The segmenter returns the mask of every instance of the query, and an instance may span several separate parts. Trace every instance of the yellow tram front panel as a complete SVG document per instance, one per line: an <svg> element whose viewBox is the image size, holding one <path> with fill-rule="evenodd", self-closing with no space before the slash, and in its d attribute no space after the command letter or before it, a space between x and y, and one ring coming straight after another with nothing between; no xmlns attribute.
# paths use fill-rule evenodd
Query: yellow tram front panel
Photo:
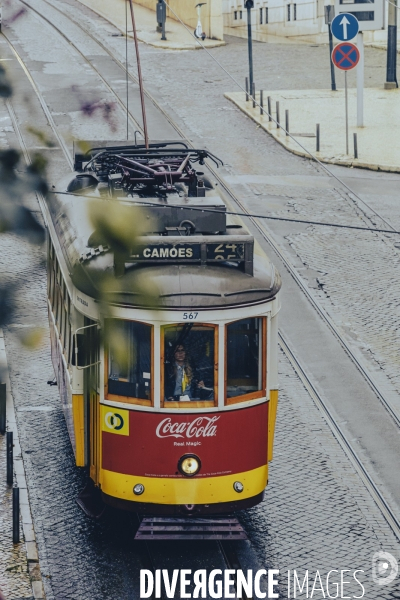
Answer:
<svg viewBox="0 0 400 600"><path fill-rule="evenodd" d="M268 477L268 466L265 465L251 471L221 476L190 478L161 478L126 475L104 470L102 472L102 490L106 495L133 502L142 502L154 504L182 505L203 504L212 504L224 502L234 502L251 498L260 494L264 491ZM144 486L144 492L139 496L134 494L133 489L139 482ZM233 486L237 480L245 487L240 494L235 491Z"/></svg>

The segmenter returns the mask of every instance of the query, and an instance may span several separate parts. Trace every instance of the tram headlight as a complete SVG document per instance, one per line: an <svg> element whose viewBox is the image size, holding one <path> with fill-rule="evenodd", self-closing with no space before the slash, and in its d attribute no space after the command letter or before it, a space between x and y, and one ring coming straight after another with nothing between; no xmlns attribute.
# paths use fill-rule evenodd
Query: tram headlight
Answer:
<svg viewBox="0 0 400 600"><path fill-rule="evenodd" d="M133 491L135 495L142 495L145 490L145 489L143 484L138 483L133 487Z"/></svg>
<svg viewBox="0 0 400 600"><path fill-rule="evenodd" d="M241 482L237 481L233 483L233 486L234 490L238 493L242 493L244 489L244 485Z"/></svg>
<svg viewBox="0 0 400 600"><path fill-rule="evenodd" d="M178 469L184 476L191 477L197 474L201 467L201 462L199 458L194 455L188 454L181 457L178 463Z"/></svg>

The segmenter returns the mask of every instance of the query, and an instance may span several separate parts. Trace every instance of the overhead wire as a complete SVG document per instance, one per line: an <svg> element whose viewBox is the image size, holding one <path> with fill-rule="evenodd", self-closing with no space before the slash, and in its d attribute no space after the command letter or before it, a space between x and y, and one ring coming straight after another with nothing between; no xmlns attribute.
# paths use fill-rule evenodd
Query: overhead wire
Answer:
<svg viewBox="0 0 400 600"><path fill-rule="evenodd" d="M316 221L306 220L284 217L235 211L219 210L212 208L189 206L186 207L178 207L176 208L189 209L195 211L217 214L221 214L251 218L300 223L308 225L318 225L337 228L357 230L379 233L394 234L400 235L400 231L393 228L389 230L367 227L349 225ZM65 191L50 190L46 193L65 195L97 200L101 200L105 199L95 195L86 195ZM168 205L160 205L159 203L149 202L142 198L138 198L138 204L144 206L148 206L160 208L166 207L167 209Z"/></svg>
<svg viewBox="0 0 400 600"><path fill-rule="evenodd" d="M205 51L210 57L243 92L250 97L253 102L257 107L262 108L264 113L292 140L327 173L337 181L351 194L373 213L377 217L390 228L394 230L394 227L372 207L364 200L348 185L339 177L334 173L308 149L304 146L289 132L263 107L243 87L237 80L218 60L191 31L175 11L171 7L166 0L162 0L165 4L178 20L195 40Z"/></svg>

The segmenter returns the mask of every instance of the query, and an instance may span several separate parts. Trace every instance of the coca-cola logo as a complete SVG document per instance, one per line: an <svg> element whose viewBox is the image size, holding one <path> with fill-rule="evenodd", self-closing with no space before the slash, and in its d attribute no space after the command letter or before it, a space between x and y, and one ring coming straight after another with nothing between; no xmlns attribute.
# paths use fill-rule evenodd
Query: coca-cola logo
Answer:
<svg viewBox="0 0 400 600"><path fill-rule="evenodd" d="M173 422L170 417L163 419L156 428L156 435L160 438L172 437L177 438L188 438L211 437L216 436L217 428L216 422L220 417L215 416L211 417L202 416L197 418L196 418L191 422Z"/></svg>

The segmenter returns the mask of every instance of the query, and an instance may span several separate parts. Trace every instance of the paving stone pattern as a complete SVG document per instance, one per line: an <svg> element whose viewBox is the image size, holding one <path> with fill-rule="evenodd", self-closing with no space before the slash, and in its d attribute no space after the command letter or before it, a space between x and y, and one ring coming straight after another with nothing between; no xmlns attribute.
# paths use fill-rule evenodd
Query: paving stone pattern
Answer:
<svg viewBox="0 0 400 600"><path fill-rule="evenodd" d="M361 569L366 572L359 577L366 590L365 597L371 600L389 598L400 598L400 581L396 580L391 586L379 587L373 583L371 576L372 555L380 549L391 553L399 560L400 546L354 469L328 428L322 415L316 408L307 391L303 388L285 355L280 353L280 397L274 457L270 470L269 483L263 503L247 512L243 518L243 522L262 563L279 568L281 573L281 588L283 597L287 597L286 577L287 571L295 569L302 580L307 569L312 582L318 569L324 581L330 569L345 570ZM348 596L361 595L361 588L353 580L353 584L345 588ZM305 598L306 594L297 594L298 598ZM319 592L314 597L322 597ZM334 589L329 592L334 595Z"/></svg>
<svg viewBox="0 0 400 600"><path fill-rule="evenodd" d="M31 600L32 594L25 545L23 539L22 525L20 528L20 534L21 544L12 544L12 487L7 485L6 480L6 436L0 435L0 589L8 600Z"/></svg>

